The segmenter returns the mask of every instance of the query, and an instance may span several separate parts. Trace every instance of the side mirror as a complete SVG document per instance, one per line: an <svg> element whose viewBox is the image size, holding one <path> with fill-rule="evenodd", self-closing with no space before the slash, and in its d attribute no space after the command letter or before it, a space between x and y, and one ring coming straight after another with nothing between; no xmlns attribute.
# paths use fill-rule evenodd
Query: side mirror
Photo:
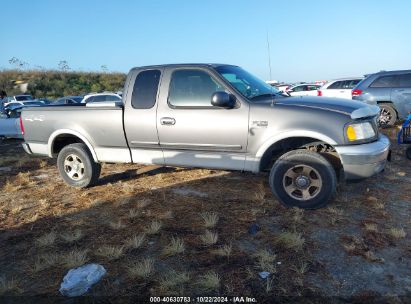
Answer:
<svg viewBox="0 0 411 304"><path fill-rule="evenodd" d="M236 106L236 101L234 96L231 94L221 91L213 93L213 94L211 98L211 104L214 106L229 109L234 108L235 104Z"/></svg>

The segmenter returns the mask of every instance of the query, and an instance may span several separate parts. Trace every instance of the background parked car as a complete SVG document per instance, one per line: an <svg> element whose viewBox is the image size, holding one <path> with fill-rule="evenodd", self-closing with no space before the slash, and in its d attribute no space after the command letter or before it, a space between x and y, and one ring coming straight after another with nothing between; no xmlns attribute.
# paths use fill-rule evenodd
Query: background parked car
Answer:
<svg viewBox="0 0 411 304"><path fill-rule="evenodd" d="M348 78L332 80L321 87L319 88L318 92L318 96L334 97L341 98L351 99L352 97L352 89L364 78L362 77L356 77L352 78Z"/></svg>
<svg viewBox="0 0 411 304"><path fill-rule="evenodd" d="M112 93L95 93L91 94L85 95L81 103L98 102L103 102L108 101L117 102L122 101L122 99L118 94Z"/></svg>
<svg viewBox="0 0 411 304"><path fill-rule="evenodd" d="M314 84L299 84L294 86L293 86L287 90L287 94L288 93L292 96L317 96L317 91L320 87L320 85Z"/></svg>
<svg viewBox="0 0 411 304"><path fill-rule="evenodd" d="M80 102L83 100L83 96L66 96L61 98L60 98L53 102L53 105L70 104L82 103Z"/></svg>
<svg viewBox="0 0 411 304"><path fill-rule="evenodd" d="M284 83L282 84L278 84L274 86L280 91L283 92L287 92L292 85Z"/></svg>
<svg viewBox="0 0 411 304"><path fill-rule="evenodd" d="M43 103L43 104L47 105L53 103L54 101L47 98L37 98L33 100L38 101Z"/></svg>
<svg viewBox="0 0 411 304"><path fill-rule="evenodd" d="M16 101L7 103L4 107L5 110L10 109L15 109L25 107L35 107L42 106L46 105L42 102L38 101L34 100L20 101Z"/></svg>
<svg viewBox="0 0 411 304"><path fill-rule="evenodd" d="M35 99L30 95L16 95L14 96L10 96L6 97L6 99L4 103L4 106L6 106L10 103L23 103L21 102L33 100Z"/></svg>
<svg viewBox="0 0 411 304"><path fill-rule="evenodd" d="M382 125L393 126L398 119L405 119L411 110L411 70L403 70L401 71L384 71L373 74L370 75L358 84L352 91L352 99L353 99L365 102L369 104L379 104L381 111L379 118L379 123Z"/></svg>
<svg viewBox="0 0 411 304"><path fill-rule="evenodd" d="M9 109L3 110L0 114L0 137L15 138L23 138L22 133L21 135L20 119L19 119L21 112L22 107L20 106L19 108L13 109Z"/></svg>

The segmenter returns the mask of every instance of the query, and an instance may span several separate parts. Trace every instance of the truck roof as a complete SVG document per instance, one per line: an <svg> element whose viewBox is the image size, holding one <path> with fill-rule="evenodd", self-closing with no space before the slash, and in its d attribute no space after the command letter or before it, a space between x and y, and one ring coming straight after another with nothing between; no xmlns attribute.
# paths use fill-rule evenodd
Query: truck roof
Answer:
<svg viewBox="0 0 411 304"><path fill-rule="evenodd" d="M238 67L235 65L227 64L207 63L177 63L175 64L168 64L152 65L136 67L135 67L130 70L143 69L162 68L173 67L171 68L186 67L210 67L215 68L221 66L231 66Z"/></svg>

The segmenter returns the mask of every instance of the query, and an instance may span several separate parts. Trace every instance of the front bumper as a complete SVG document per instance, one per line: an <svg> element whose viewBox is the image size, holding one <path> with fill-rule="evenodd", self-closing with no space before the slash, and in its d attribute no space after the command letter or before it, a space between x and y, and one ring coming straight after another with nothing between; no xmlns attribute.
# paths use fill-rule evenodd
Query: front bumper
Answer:
<svg viewBox="0 0 411 304"><path fill-rule="evenodd" d="M348 180L355 180L370 177L380 172L384 169L390 154L390 141L386 136L380 135L378 140L372 143L347 146L337 146L335 148L340 157L343 166L345 179Z"/></svg>

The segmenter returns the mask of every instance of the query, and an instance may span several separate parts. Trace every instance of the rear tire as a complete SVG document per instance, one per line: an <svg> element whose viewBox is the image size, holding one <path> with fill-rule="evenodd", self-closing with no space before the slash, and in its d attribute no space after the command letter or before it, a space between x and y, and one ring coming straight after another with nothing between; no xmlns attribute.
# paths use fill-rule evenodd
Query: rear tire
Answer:
<svg viewBox="0 0 411 304"><path fill-rule="evenodd" d="M269 183L272 191L281 203L287 207L297 207L305 209L315 209L323 207L328 204L335 194L337 183L336 173L332 165L321 155L315 152L304 150L295 150L284 154L275 162L270 172Z"/></svg>
<svg viewBox="0 0 411 304"><path fill-rule="evenodd" d="M57 164L60 175L68 185L79 188L83 188L94 185L97 181L101 172L101 166L99 163L95 163L93 158L89 150L85 144L80 143L76 143L65 146L58 155Z"/></svg>
<svg viewBox="0 0 411 304"><path fill-rule="evenodd" d="M397 119L397 113L395 109L391 104L387 103L380 103L379 106L381 110L380 109L380 114L378 120L379 125L382 127L390 127L394 125L396 123Z"/></svg>

